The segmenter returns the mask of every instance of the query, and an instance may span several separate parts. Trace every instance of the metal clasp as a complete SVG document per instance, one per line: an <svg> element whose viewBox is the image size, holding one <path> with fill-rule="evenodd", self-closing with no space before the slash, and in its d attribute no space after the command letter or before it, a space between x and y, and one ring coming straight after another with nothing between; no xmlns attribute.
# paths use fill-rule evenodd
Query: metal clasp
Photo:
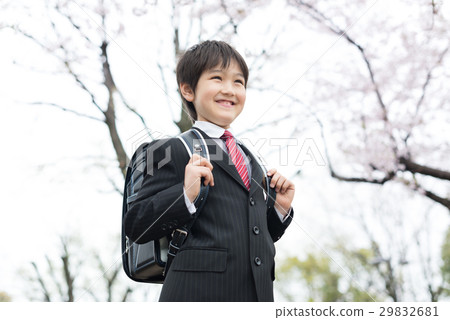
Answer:
<svg viewBox="0 0 450 320"><path fill-rule="evenodd" d="M199 153L202 151L202 148L200 144L196 144L193 146L194 152Z"/></svg>
<svg viewBox="0 0 450 320"><path fill-rule="evenodd" d="M187 231L180 229L175 229L172 234L172 239L175 234L175 232L178 232L185 235L186 237L188 233L187 232Z"/></svg>

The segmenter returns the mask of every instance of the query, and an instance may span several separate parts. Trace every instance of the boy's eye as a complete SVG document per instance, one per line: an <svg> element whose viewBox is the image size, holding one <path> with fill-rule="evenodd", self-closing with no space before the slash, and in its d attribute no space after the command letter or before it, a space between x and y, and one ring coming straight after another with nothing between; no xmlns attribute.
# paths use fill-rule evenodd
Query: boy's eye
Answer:
<svg viewBox="0 0 450 320"><path fill-rule="evenodd" d="M223 79L219 76L213 76L212 79L216 79L221 80Z"/></svg>
<svg viewBox="0 0 450 320"><path fill-rule="evenodd" d="M238 83L240 83L238 84L244 85L244 81L239 79L234 81Z"/></svg>

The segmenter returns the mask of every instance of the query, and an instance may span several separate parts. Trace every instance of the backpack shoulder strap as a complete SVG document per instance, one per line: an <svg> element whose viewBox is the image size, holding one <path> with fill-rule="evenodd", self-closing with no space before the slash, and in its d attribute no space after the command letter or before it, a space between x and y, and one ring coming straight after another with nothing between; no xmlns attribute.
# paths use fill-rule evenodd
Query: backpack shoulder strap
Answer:
<svg viewBox="0 0 450 320"><path fill-rule="evenodd" d="M199 131L192 127L191 129L177 136L177 138L181 140L187 151L191 157L196 146L195 152L207 159L210 160L209 150L208 150L206 142L204 138Z"/></svg>
<svg viewBox="0 0 450 320"><path fill-rule="evenodd" d="M209 162L210 158L208 147L204 138L199 131L192 127L191 129L179 135L178 138L181 140L191 158L194 153L206 158ZM204 178L202 178L201 183L199 195L197 197L194 202L194 204L197 209L196 215L200 212L203 207L207 197L209 190L209 185L205 186L204 183Z"/></svg>
<svg viewBox="0 0 450 320"><path fill-rule="evenodd" d="M174 230L169 246L167 260L163 275L166 276L171 264L179 249L186 239L189 233L191 228L195 222L195 219L204 206L209 190L209 185L205 186L204 183L204 178L201 179L200 191L194 202L194 204L197 209L193 219L183 226ZM209 160L210 160L209 151L206 142L201 134L194 128L191 129L178 136L185 147L190 157L195 153Z"/></svg>

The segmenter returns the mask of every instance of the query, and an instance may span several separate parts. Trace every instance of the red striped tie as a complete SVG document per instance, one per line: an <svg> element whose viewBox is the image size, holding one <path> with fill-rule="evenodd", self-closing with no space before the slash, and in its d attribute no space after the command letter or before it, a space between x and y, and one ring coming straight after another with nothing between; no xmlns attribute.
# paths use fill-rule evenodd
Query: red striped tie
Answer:
<svg viewBox="0 0 450 320"><path fill-rule="evenodd" d="M244 183L248 190L250 189L250 184L248 172L243 156L237 147L236 143L232 134L226 129L224 133L221 137L221 139L224 139L228 150L229 155Z"/></svg>

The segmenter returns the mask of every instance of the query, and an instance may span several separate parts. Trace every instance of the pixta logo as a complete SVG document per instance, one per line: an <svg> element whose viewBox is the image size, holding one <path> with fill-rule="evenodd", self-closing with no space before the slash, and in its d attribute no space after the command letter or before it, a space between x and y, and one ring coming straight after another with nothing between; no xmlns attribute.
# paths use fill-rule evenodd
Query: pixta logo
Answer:
<svg viewBox="0 0 450 320"><path fill-rule="evenodd" d="M137 165L136 170L143 172L145 168L142 166L146 164L146 170L148 175L153 175L155 168L159 169L171 161L171 147L168 145L164 146L170 136L161 132L144 128L126 140L126 150L128 154L135 156L139 154L134 163ZM158 149L158 153L163 152L164 154L161 159L155 159L154 151ZM146 148L145 154L137 152L140 148ZM145 156L146 162L142 161Z"/></svg>
<svg viewBox="0 0 450 320"><path fill-rule="evenodd" d="M153 176L155 168L160 169L172 160L171 151L171 146L166 144L167 140L164 139L155 141L146 151L147 161L147 174ZM155 158L155 151L158 150L159 155L162 150L163 154L163 159Z"/></svg>

